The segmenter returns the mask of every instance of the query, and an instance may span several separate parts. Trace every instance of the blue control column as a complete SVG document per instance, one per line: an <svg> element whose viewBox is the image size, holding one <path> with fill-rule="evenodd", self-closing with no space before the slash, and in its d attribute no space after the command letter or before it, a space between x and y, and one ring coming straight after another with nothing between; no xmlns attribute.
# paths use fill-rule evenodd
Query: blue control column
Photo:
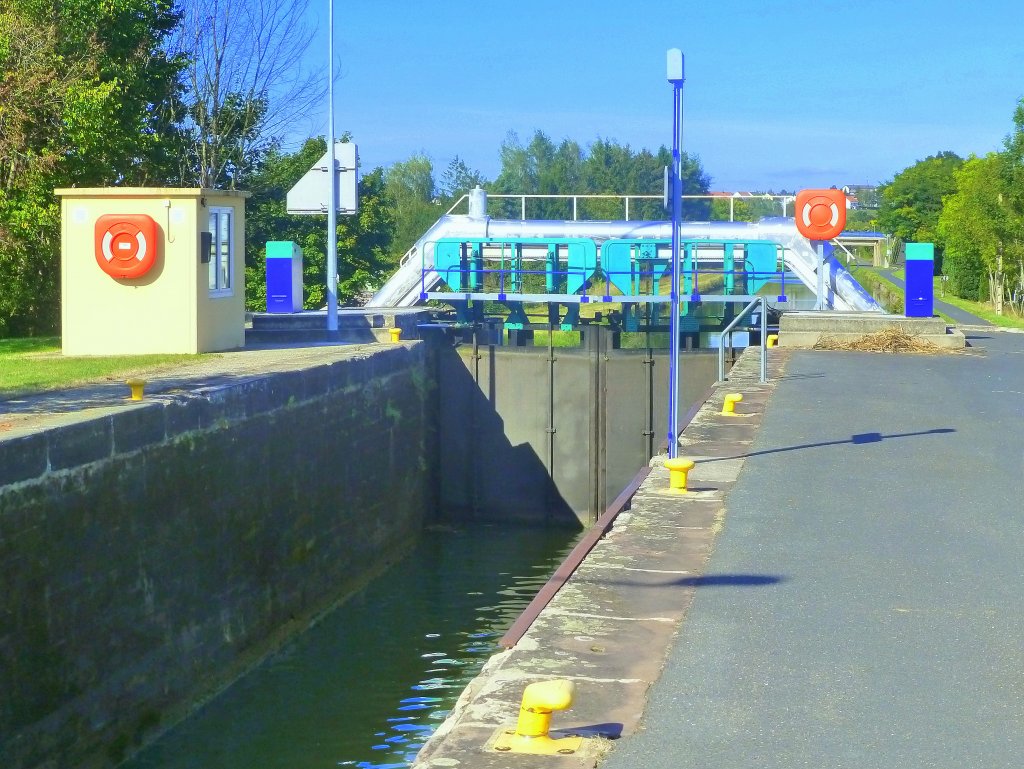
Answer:
<svg viewBox="0 0 1024 769"><path fill-rule="evenodd" d="M934 313L934 289L933 285L934 265L934 243L905 243L905 317L932 317Z"/></svg>
<svg viewBox="0 0 1024 769"><path fill-rule="evenodd" d="M303 258L301 249L296 243L288 241L272 241L266 243L266 300L268 313L291 313L301 311L303 306Z"/></svg>

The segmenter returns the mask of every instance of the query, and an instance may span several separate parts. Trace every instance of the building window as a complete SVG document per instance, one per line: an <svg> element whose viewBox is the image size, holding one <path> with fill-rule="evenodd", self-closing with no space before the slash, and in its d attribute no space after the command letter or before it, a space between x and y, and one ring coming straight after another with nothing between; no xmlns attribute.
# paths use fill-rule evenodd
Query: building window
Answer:
<svg viewBox="0 0 1024 769"><path fill-rule="evenodd" d="M212 207L209 214L209 230L212 235L212 251L209 267L209 290L211 295L231 295L233 277L232 273L234 245L233 236L233 209Z"/></svg>

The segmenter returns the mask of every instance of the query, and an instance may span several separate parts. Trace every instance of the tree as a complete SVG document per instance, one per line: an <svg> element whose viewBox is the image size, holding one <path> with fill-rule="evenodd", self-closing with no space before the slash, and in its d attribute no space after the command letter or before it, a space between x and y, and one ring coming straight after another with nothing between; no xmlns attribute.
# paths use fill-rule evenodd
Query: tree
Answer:
<svg viewBox="0 0 1024 769"><path fill-rule="evenodd" d="M439 191L445 205L449 207L465 194L476 187L487 185L487 180L478 170L470 169L467 165L459 156L455 156L442 175Z"/></svg>
<svg viewBox="0 0 1024 769"><path fill-rule="evenodd" d="M575 141L565 139L557 147L542 131L537 131L525 148L514 133L510 133L501 148L502 171L490 188L492 192L508 194L611 195L658 195L662 192L664 167L671 164L671 152L662 146L656 154L644 149L634 153L630 146L599 138L584 152ZM618 219L626 215L621 200L587 200L577 202L576 212L577 218ZM706 194L710 181L696 158L683 154L683 194ZM530 204L527 213L528 218L573 218L572 201L541 200ZM666 217L660 200L631 202L630 219L662 219ZM706 218L709 208L706 201L684 201L684 218ZM495 214L518 218L521 214L520 207L495 205Z"/></svg>
<svg viewBox="0 0 1024 769"><path fill-rule="evenodd" d="M444 212L442 202L438 199L432 160L422 154L416 154L406 161L396 163L389 167L384 175L385 188L393 209L395 229L393 262L397 265L398 260Z"/></svg>
<svg viewBox="0 0 1024 769"><path fill-rule="evenodd" d="M59 206L52 193L55 186L165 183L169 170L171 127L161 115L161 107L173 97L181 61L167 55L163 44L178 18L169 0L6 0L0 13L0 287L0 335L54 333L59 319Z"/></svg>
<svg viewBox="0 0 1024 769"><path fill-rule="evenodd" d="M254 172L260 160L296 122L301 122L324 92L317 73L302 68L301 63L312 38L312 29L307 21L308 0L179 0L181 18L169 50L186 61L182 99L171 105L171 119L184 125L179 173L182 185L235 188L246 187L248 175Z"/></svg>
<svg viewBox="0 0 1024 769"><path fill-rule="evenodd" d="M259 170L250 177L251 196L247 208L246 301L248 310L265 310L265 243L270 240L290 240L302 247L304 259L304 307L316 310L326 304L326 216L295 216L286 213L286 193L326 151L326 141L322 138L308 140L296 153L283 153L276 149L270 150ZM355 216L338 216L338 293L340 303L350 303L369 287L381 283L389 265L388 258L394 227L390 202L385 193L384 172L379 168L360 178L360 211Z"/></svg>
<svg viewBox="0 0 1024 769"><path fill-rule="evenodd" d="M879 226L899 240L906 242L932 242L936 244L937 266L941 266L942 241L938 232L938 220L942 207L942 199L956 191L954 172L962 166L964 160L952 152L945 151L920 161L897 174L892 181L882 186L880 193L881 200L878 216Z"/></svg>
<svg viewBox="0 0 1024 769"><path fill-rule="evenodd" d="M1014 264L1019 261L1020 220L1009 209L1000 173L1001 159L996 153L980 158L971 156L955 174L957 189L956 193L947 197L938 223L939 230L946 244L943 272L949 277L949 288L955 295L997 303L1003 292L1004 262Z"/></svg>

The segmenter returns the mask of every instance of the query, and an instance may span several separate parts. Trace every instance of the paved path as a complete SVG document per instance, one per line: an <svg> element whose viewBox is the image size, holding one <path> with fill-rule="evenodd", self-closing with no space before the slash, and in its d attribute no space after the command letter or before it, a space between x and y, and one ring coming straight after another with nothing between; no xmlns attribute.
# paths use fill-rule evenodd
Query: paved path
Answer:
<svg viewBox="0 0 1024 769"><path fill-rule="evenodd" d="M942 301L936 298L934 301L934 308L938 311L953 319L957 324L988 326L993 326L990 322L980 317L974 315L960 308ZM900 288L905 290L905 281L886 269L878 269L877 273Z"/></svg>
<svg viewBox="0 0 1024 769"><path fill-rule="evenodd" d="M358 344L308 344L251 346L246 349L206 355L193 362L169 365L144 375L146 397L172 396L187 391L230 384L278 371L285 371L369 354L374 345ZM0 396L0 440L13 431L39 427L64 421L68 416L75 419L88 418L90 411L131 406L127 398L130 392L122 377L86 384L72 388L23 396Z"/></svg>
<svg viewBox="0 0 1024 769"><path fill-rule="evenodd" d="M975 333L967 354L934 356L795 352L765 412L763 424L735 488L727 499L725 524L708 565L709 586L699 589L660 679L653 687L642 731L619 742L601 769L883 769L1020 767L1024 753L1024 409L1024 334Z"/></svg>

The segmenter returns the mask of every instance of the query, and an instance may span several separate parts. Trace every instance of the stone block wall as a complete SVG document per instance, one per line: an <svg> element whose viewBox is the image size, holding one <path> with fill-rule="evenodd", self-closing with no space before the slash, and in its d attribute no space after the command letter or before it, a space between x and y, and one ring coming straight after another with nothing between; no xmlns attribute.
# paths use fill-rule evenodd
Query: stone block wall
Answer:
<svg viewBox="0 0 1024 769"><path fill-rule="evenodd" d="M0 764L7 769L59 766L111 766L183 714L188 704L219 689L403 552L435 506L435 383L425 344L392 346L327 365L229 382L180 396L147 400L137 407L0 442Z"/></svg>

